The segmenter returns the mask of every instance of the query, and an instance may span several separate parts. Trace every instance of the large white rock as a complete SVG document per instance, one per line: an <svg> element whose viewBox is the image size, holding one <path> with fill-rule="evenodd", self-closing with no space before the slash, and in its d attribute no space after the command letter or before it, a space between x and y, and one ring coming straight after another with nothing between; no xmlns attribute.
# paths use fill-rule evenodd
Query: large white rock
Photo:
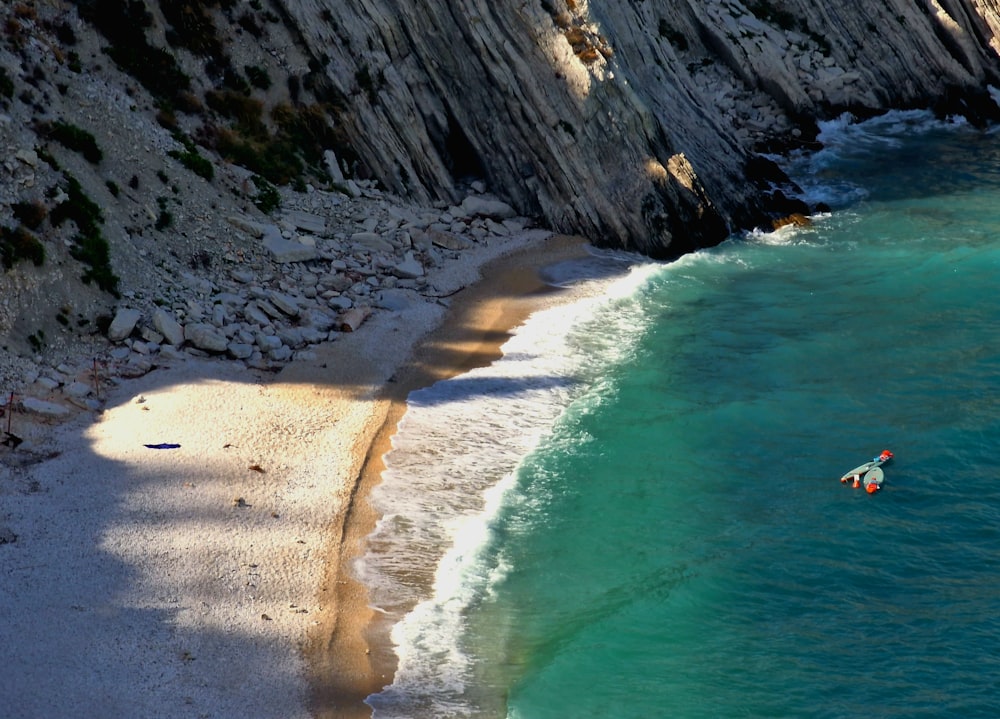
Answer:
<svg viewBox="0 0 1000 719"><path fill-rule="evenodd" d="M414 279L424 275L424 269L421 263L415 259L412 253L408 252L403 261L397 264L391 269L391 273L397 277L403 279Z"/></svg>
<svg viewBox="0 0 1000 719"><path fill-rule="evenodd" d="M244 316L247 321L254 324L262 326L270 325L271 319L255 302L250 302L244 309Z"/></svg>
<svg viewBox="0 0 1000 719"><path fill-rule="evenodd" d="M67 385L66 386L63 391L69 398L82 398L91 394L94 388L89 384L78 380Z"/></svg>
<svg viewBox="0 0 1000 719"><path fill-rule="evenodd" d="M295 298L287 294L271 290L268 294L268 298L273 305L280 311L286 315L293 317L298 316L301 310Z"/></svg>
<svg viewBox="0 0 1000 719"><path fill-rule="evenodd" d="M70 410L64 406L51 402L46 401L31 397L27 397L22 400L22 405L25 411L34 414L47 417L62 417L69 414Z"/></svg>
<svg viewBox="0 0 1000 719"><path fill-rule="evenodd" d="M276 334L283 344L295 349L302 347L305 343L301 329L296 327L284 327L276 329Z"/></svg>
<svg viewBox="0 0 1000 719"><path fill-rule="evenodd" d="M255 343L263 352L268 352L278 348L283 344L279 336L260 333L256 337Z"/></svg>
<svg viewBox="0 0 1000 719"><path fill-rule="evenodd" d="M268 300L261 298L256 301L257 308L263 313L272 319L277 320L281 320L285 319L285 315L270 302Z"/></svg>
<svg viewBox="0 0 1000 719"><path fill-rule="evenodd" d="M460 251L470 248L473 244L470 240L460 235L447 231L430 229L425 233L432 244L442 248L454 251Z"/></svg>
<svg viewBox="0 0 1000 719"><path fill-rule="evenodd" d="M257 238L263 237L268 226L262 224L240 216L230 216L227 219L230 224L239 229L244 231Z"/></svg>
<svg viewBox="0 0 1000 719"><path fill-rule="evenodd" d="M162 309L158 309L153 312L152 323L155 329L163 336L167 343L176 346L183 344L185 338L183 327L172 316Z"/></svg>
<svg viewBox="0 0 1000 719"><path fill-rule="evenodd" d="M262 243L274 261L280 263L303 262L316 259L319 255L316 248L283 238L277 226L271 226L265 234Z"/></svg>
<svg viewBox="0 0 1000 719"><path fill-rule="evenodd" d="M236 359L248 359L253 353L253 346L247 343L233 342L228 345L227 351L230 356Z"/></svg>
<svg viewBox="0 0 1000 719"><path fill-rule="evenodd" d="M327 332L335 326L336 322L336 318L319 309L312 309L302 314L301 320L304 326L312 328L320 332Z"/></svg>
<svg viewBox="0 0 1000 719"><path fill-rule="evenodd" d="M186 326L184 333L187 340L190 344L199 349L211 352L221 353L226 351L229 343L226 337L214 327L210 325L202 323L194 323Z"/></svg>
<svg viewBox="0 0 1000 719"><path fill-rule="evenodd" d="M338 184L343 184L345 179L337 158L333 150L328 149L324 151L324 161L328 175L333 183Z"/></svg>
<svg viewBox="0 0 1000 719"><path fill-rule="evenodd" d="M499 200L478 196L470 196L465 198L461 204L462 209L469 217L482 216L500 220L510 218L516 216L516 212L510 205Z"/></svg>
<svg viewBox="0 0 1000 719"><path fill-rule="evenodd" d="M108 339L114 342L122 341L130 335L141 317L141 312L137 309L123 308L118 310L108 329Z"/></svg>
<svg viewBox="0 0 1000 719"><path fill-rule="evenodd" d="M378 234L374 232L358 232L351 235L350 239L353 244L360 245L373 251L389 253L393 252L394 248L391 242L383 238Z"/></svg>
<svg viewBox="0 0 1000 719"><path fill-rule="evenodd" d="M378 292L374 297L376 307L396 312L400 312L409 309L413 304L413 296L411 292L399 289L388 289Z"/></svg>
<svg viewBox="0 0 1000 719"><path fill-rule="evenodd" d="M324 217L314 214L299 210L292 209L285 212L285 219L295 227L300 230L321 235L325 233L326 229L326 221Z"/></svg>

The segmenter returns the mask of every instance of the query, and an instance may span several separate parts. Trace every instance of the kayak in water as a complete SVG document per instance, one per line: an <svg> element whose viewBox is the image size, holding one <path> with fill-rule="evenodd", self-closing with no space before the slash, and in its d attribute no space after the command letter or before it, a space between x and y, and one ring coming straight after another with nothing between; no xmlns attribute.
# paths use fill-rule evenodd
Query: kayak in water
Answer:
<svg viewBox="0 0 1000 719"><path fill-rule="evenodd" d="M854 488L864 487L869 494L873 494L880 489L884 480L884 472L880 467L893 458L892 452L884 449L881 454L872 460L857 467L844 474L840 479L841 483L851 482Z"/></svg>

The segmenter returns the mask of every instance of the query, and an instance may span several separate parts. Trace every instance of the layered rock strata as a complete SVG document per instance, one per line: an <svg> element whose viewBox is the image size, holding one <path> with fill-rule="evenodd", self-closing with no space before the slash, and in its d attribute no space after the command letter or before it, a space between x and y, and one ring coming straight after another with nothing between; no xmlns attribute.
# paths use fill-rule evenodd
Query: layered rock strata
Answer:
<svg viewBox="0 0 1000 719"><path fill-rule="evenodd" d="M341 3L328 0L283 0L282 6L337 92L351 100L341 118L371 174L395 191L422 199L454 199L456 182L466 173L480 174L523 213L542 215L557 230L580 232L600 242L667 258L718 241L734 230L768 222L767 215L787 211L753 153L810 139L814 121L848 111L866 115L898 107L931 106L980 118L997 116L986 90L999 74L995 35L1000 19L995 4L970 0L893 0L879 3L709 0L548 0L511 4L464 1L434 4L387 0Z"/></svg>
<svg viewBox="0 0 1000 719"><path fill-rule="evenodd" d="M464 252L511 246L549 236L548 230L532 228L530 219L518 216L510 206L488 195L469 195L461 204L441 210L401 202L362 182L363 196L355 199L317 190L304 196L291 195L272 223L261 223L238 214L227 218L235 235L245 235L245 246L259 245L259 253L214 271L181 272L171 285L163 285L154 304L133 295L117 304L105 334L111 346L94 348L90 355L72 360L27 363L15 379L17 391L0 398L0 418L9 410L54 419L67 417L72 407L94 411L101 410L108 385L146 374L157 367L195 357L219 357L254 370L276 371L294 360L314 359L317 346L337 340L343 333L355 331L375 312L396 314L423 303L447 305L451 295L463 288L438 270L461 261ZM359 222L352 231L349 218Z"/></svg>
<svg viewBox="0 0 1000 719"><path fill-rule="evenodd" d="M376 192L442 215L489 192L516 214L551 230L580 234L594 242L668 259L719 242L731 232L810 212L769 154L813 142L817 120L848 112L862 117L894 108L931 107L984 123L998 115L991 93L998 74L998 7L984 0L890 0L878 3L790 0L529 0L517 5L463 1L415 4L406 0L274 0L270 3L144 0L126 4L136 24L108 28L110 13L126 6L113 0L54 0L48 3L13 2L0 5L4 34L0 49L0 336L0 381L19 376L38 354L95 354L88 345L131 331L109 325L122 307L142 312L136 326L165 338L165 347L206 345L202 351L219 352L217 308L192 308L226 271L233 280L249 265L346 261L358 251L384 254L400 282L413 282L423 260L417 234L408 247L333 205ZM282 191L285 215L263 200L266 168L313 153L321 157ZM273 358L251 332L226 338L223 354ZM183 88L146 76L126 59L140 49L162 64ZM286 213L320 195L329 198L325 225ZM239 315L266 313L274 298L251 296ZM274 141L283 124L305 139L303 146ZM107 247L82 247L98 229ZM339 291L317 281L317 294Z"/></svg>

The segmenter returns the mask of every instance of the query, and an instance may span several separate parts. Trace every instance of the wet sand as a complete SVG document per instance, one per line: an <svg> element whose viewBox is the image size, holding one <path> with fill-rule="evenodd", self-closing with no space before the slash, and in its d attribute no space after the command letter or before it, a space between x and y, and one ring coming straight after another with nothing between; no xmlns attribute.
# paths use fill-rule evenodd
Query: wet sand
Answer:
<svg viewBox="0 0 1000 719"><path fill-rule="evenodd" d="M494 361L501 356L500 347L530 314L559 301L560 290L544 282L538 272L552 263L586 255L586 245L581 238L559 237L488 264L482 271L483 279L455 295L444 322L419 343L410 359L393 375L379 394L381 424L371 438L359 438L364 447L364 461L350 505L346 510L341 541L331 544L321 604L336 606L312 632L307 654L313 686L312 711L319 719L356 719L372 715L364 699L391 683L396 661L389 635L391 624L369 606L366 588L352 577L351 562L364 551L365 541L378 519L366 498L380 479L383 455L391 449L391 438L406 409L406 399L410 392Z"/></svg>

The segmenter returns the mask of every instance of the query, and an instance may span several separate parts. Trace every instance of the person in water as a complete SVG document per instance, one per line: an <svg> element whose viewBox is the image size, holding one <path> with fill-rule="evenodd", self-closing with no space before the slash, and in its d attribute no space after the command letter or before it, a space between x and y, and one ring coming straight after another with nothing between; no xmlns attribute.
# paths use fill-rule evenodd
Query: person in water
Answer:
<svg viewBox="0 0 1000 719"><path fill-rule="evenodd" d="M870 468L878 466L885 463L894 457L893 453L889 450L883 450L879 455L873 458L873 460L860 468L861 472L853 475L846 475L841 478L841 483L847 483L849 479L852 479L852 485L855 489L860 487L862 474Z"/></svg>

